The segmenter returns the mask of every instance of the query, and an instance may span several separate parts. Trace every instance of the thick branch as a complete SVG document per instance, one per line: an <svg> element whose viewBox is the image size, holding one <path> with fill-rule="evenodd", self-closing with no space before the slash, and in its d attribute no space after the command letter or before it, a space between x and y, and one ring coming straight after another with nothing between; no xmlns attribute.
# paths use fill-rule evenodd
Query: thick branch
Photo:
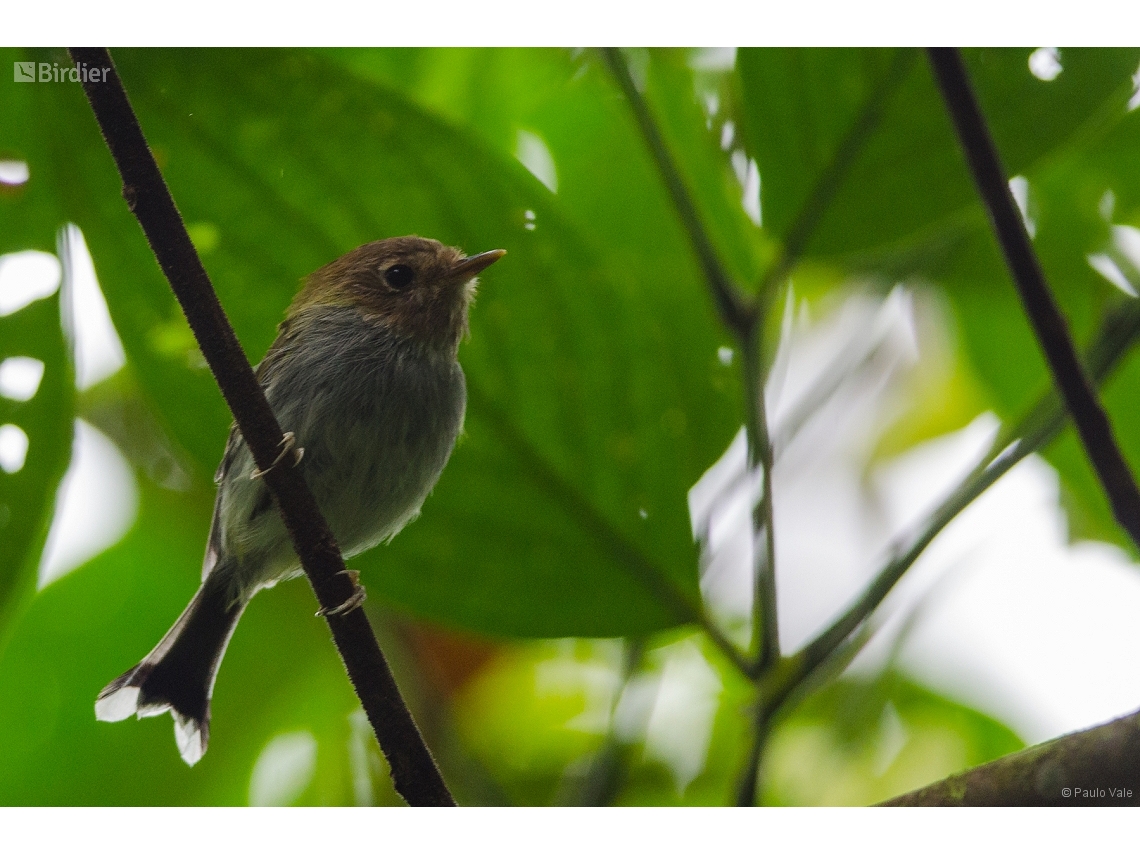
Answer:
<svg viewBox="0 0 1140 855"><path fill-rule="evenodd" d="M1090 460L1112 506L1115 517L1140 549L1140 491L1116 442L1110 422L1080 364L1065 321L1051 293L1011 193L1000 159L971 87L961 55L956 48L930 48L930 59L974 178L1027 313Z"/></svg>
<svg viewBox="0 0 1140 855"><path fill-rule="evenodd" d="M151 153L108 52L101 48L72 48L70 52L75 63L108 70L105 83L84 82L85 91L122 178L124 199L139 221L149 243L180 304L214 376L290 533L295 550L322 607L330 610L345 602L354 592L336 542L298 468L272 465L282 446L283 435L220 304ZM396 789L411 805L454 805L454 801L401 695L363 609L327 617L336 645L388 762Z"/></svg>
<svg viewBox="0 0 1140 855"><path fill-rule="evenodd" d="M1140 716L1139 712L1097 727L1064 736L950 777L942 781L884 802L885 806L1049 806L1140 805Z"/></svg>

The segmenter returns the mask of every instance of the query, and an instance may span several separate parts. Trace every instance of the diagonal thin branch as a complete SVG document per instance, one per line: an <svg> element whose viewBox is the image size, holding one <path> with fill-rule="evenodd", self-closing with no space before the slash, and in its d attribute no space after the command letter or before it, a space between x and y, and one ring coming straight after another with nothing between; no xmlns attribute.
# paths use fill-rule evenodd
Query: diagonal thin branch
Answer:
<svg viewBox="0 0 1140 855"><path fill-rule="evenodd" d="M940 532L966 507L1024 458L1046 446L1062 431L1069 415L1059 400L1055 391L1049 391L1018 424L998 437L992 451L930 516L921 530L900 546L895 557L884 566L868 588L838 619L791 659L790 682L794 683L807 678L823 663L829 660L847 637L859 627L883 601L892 588ZM1090 375L1098 385L1106 380L1140 336L1140 302L1131 299L1106 316L1096 340L1088 350L1085 361ZM784 692L782 680L776 693Z"/></svg>
<svg viewBox="0 0 1140 855"><path fill-rule="evenodd" d="M780 657L775 568L775 540L772 480L774 457L768 426L765 391L765 373L762 368L759 343L755 336L743 341L742 355L747 403L748 466L750 474L759 469L763 476L763 490L759 502L753 509L752 521L754 561L754 578L752 644L756 650L752 676L762 673L772 666ZM763 546L759 543L762 532Z"/></svg>
<svg viewBox="0 0 1140 855"><path fill-rule="evenodd" d="M123 196L137 219L187 318L193 332L278 507L306 573L322 607L333 610L353 594L353 584L344 573L344 562L334 539L298 469L272 466L284 436L226 317L149 148L106 48L71 48L73 62L106 71L105 82L84 81L83 87L123 180ZM411 805L454 805L454 801L401 695L363 609L326 618L341 657L389 764L396 789Z"/></svg>
<svg viewBox="0 0 1140 855"><path fill-rule="evenodd" d="M806 248L828 206L842 185L867 139L876 128L890 100L910 70L915 55L913 50L904 48L897 51L886 73L837 147L826 167L820 174L790 227L779 254L764 274L757 292L762 299L791 272Z"/></svg>
<svg viewBox="0 0 1140 855"><path fill-rule="evenodd" d="M617 48L604 48L602 52L611 72L629 103L639 127L657 164L673 203L688 234L714 298L723 322L740 336L750 335L757 322L758 310L754 300L739 290L723 266L676 164L644 99L636 87L627 65Z"/></svg>
<svg viewBox="0 0 1140 855"><path fill-rule="evenodd" d="M1112 507L1116 519L1140 549L1140 491L1114 437L1109 420L1081 366L1066 323L1052 295L1010 191L999 156L971 86L961 55L956 48L929 48L929 56L968 163L1026 310L1056 383L1072 416L1084 447Z"/></svg>

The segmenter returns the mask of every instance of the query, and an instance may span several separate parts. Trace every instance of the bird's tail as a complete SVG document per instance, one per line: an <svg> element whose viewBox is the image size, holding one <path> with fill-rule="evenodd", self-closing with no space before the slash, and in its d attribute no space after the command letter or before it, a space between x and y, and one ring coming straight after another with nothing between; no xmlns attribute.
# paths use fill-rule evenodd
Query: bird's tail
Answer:
<svg viewBox="0 0 1140 855"><path fill-rule="evenodd" d="M211 695L217 672L226 647L246 603L244 598L235 602L220 574L216 572L208 576L191 602L156 647L137 665L113 681L100 692L95 704L96 719L104 721L119 721L133 714L140 718L157 715L169 710L173 717L176 743L184 761L192 766L202 757L208 745Z"/></svg>

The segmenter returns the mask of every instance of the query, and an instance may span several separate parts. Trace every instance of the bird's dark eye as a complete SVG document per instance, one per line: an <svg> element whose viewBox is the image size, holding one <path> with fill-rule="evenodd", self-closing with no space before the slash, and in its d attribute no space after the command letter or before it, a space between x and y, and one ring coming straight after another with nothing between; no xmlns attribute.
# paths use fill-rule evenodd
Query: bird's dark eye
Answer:
<svg viewBox="0 0 1140 855"><path fill-rule="evenodd" d="M384 278L388 285L395 289L400 290L406 288L413 282L415 274L412 268L406 265L401 264L397 264L387 268L384 272Z"/></svg>

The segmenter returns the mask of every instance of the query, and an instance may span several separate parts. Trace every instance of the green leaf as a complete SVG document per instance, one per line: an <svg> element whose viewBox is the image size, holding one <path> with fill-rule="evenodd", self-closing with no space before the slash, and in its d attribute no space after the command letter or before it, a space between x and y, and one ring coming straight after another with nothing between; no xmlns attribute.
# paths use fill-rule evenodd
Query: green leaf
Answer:
<svg viewBox="0 0 1140 855"><path fill-rule="evenodd" d="M1123 141L1137 139L1138 117L1131 113L1105 136L1072 150L1028 174L1031 211L1036 227L1035 247L1053 293L1061 307L1077 346L1088 346L1104 313L1115 303L1129 299L1090 267L1088 256L1106 251L1111 241L1105 194L1129 199L1137 178ZM980 233L962 243L941 278L956 308L963 346L973 369L989 394L987 404L1008 422L1016 419L1053 383L1002 258L990 234ZM1116 522L1084 452L1069 428L1063 438L1045 450L1045 457L1061 472L1072 537L1105 539L1134 551L1134 547ZM1136 423L1134 401L1140 389L1140 379L1130 359L1106 385L1102 396L1118 442L1135 472L1140 461L1140 423ZM1117 204L1113 219L1126 222L1131 203Z"/></svg>
<svg viewBox="0 0 1140 855"><path fill-rule="evenodd" d="M842 680L817 693L780 724L773 736L766 771L764 803L794 805L866 805L882 801L1024 748L1024 744L1008 727L985 715L929 691L892 671L873 682Z"/></svg>
<svg viewBox="0 0 1140 855"><path fill-rule="evenodd" d="M682 239L672 238L656 257L641 246L626 256L624 235L610 236L604 254L573 220L587 219L568 186L554 197L520 167L398 97L305 53L289 51L116 51L116 63L183 216L208 248L203 258L246 351L255 359L266 350L299 278L352 246L386 235L420 233L475 251L502 246L511 255L488 273L472 317L472 338L460 351L472 394L466 434L421 519L390 546L357 560L371 591L416 613L494 633L532 635L611 635L647 631L692 619L696 592L696 553L689 530L685 493L728 442L737 419L735 373L715 361L721 340ZM230 418L145 244L118 196L116 175L75 91L45 95L35 121L74 128L51 166L59 193L76 208L129 360L168 430L207 474L219 458ZM579 112L558 113L557 122L566 134L622 110L597 98L599 81L592 78ZM626 183L631 195L657 186L635 136L623 126L623 150L640 163L641 185ZM609 217L626 216L630 207L619 197L609 200ZM593 174L578 192L598 193L598 176ZM661 241L653 226L637 234ZM602 124L599 144L614 133ZM650 218L660 223L664 200Z"/></svg>
<svg viewBox="0 0 1140 855"><path fill-rule="evenodd" d="M976 195L940 96L924 57L914 50L852 49L742 49L738 60L745 129L761 173L765 226L784 236L863 109L883 86L889 89L881 117L858 147L858 154L811 242L808 254L824 257L859 257L947 239L969 222L981 224ZM1067 50L1061 54L1064 71L1051 83L1036 79L1027 68L1028 49L977 49L964 51L971 79L1009 175L1027 171L1113 114L1121 114L1140 53L1134 50ZM908 62L901 77L892 72L895 61Z"/></svg>
<svg viewBox="0 0 1140 855"><path fill-rule="evenodd" d="M5 774L0 781L0 801L6 804L87 805L247 804L251 771L261 750L276 734L309 730L319 742L316 776L301 800L319 804L351 803L347 748L350 714L357 706L323 622L313 617L312 597L305 584L282 586L255 599L243 617L228 650L215 687L210 751L192 771L178 757L169 716L113 723L95 721L93 704L99 689L150 651L187 603L199 581L193 558L200 556L213 498L204 489L189 493L163 490L142 480L139 518L129 534L111 549L44 589L21 619L0 661L0 749L5 757Z"/></svg>
<svg viewBox="0 0 1140 855"><path fill-rule="evenodd" d="M74 387L69 355L61 327L58 293L0 319L0 365L8 358L32 358L43 364L43 374L34 396L23 402L0 396L0 426L13 426L27 437L27 451L22 468L10 473L0 470L0 640L6 635L8 621L35 589L38 564L52 516L56 493L70 458L74 412Z"/></svg>

